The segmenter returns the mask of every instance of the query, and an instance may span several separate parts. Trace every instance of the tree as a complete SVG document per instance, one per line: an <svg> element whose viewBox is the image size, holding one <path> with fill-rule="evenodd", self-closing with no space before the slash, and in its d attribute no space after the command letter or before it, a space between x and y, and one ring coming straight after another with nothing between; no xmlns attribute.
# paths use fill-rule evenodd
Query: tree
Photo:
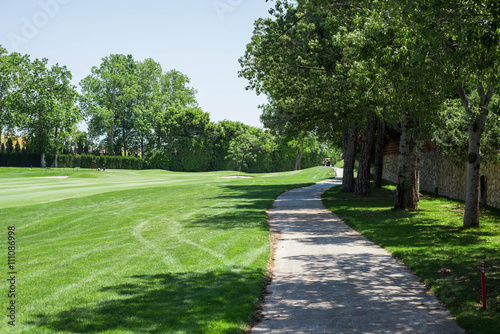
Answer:
<svg viewBox="0 0 500 334"><path fill-rule="evenodd" d="M13 134L15 128L19 127L22 118L21 111L22 105L18 103L21 93L20 94L21 84L27 80L27 76L29 72L29 57L25 55L21 55L17 53L9 53L0 44L0 135L6 130Z"/></svg>
<svg viewBox="0 0 500 334"><path fill-rule="evenodd" d="M10 136L7 140L5 147L6 148L6 152L9 152L10 153L14 151L14 147L12 138Z"/></svg>
<svg viewBox="0 0 500 334"><path fill-rule="evenodd" d="M279 129L280 133L297 137L302 133L313 132L324 138L331 136L341 127L346 127L364 117L360 110L358 96L353 94L355 83L349 75L354 64L345 51L344 37L357 23L343 21L342 17L329 14L327 9L318 4L302 1L295 5L290 4L286 1L278 1L275 9L271 11L276 19L261 19L256 21L254 34L245 54L240 60L242 68L240 75L249 81L248 89L256 89L257 94L265 93L271 102L264 110L263 118L264 124L275 131ZM349 172L344 174L345 180L349 180ZM353 168L350 174L354 185ZM354 157L348 159L354 163Z"/></svg>
<svg viewBox="0 0 500 334"><path fill-rule="evenodd" d="M429 136L431 125L439 121L439 115L437 111L444 98L442 82L444 77L436 63L430 61L416 62L412 51L419 39L418 31L412 26L407 26L400 16L402 9L395 3L372 3L370 14L361 30L352 36L360 41L355 48L363 61L374 64L375 73L373 88L368 89L378 91L378 113L389 123L401 132L398 162L398 178L395 205L398 208L414 210L418 208L418 182L417 141Z"/></svg>
<svg viewBox="0 0 500 334"><path fill-rule="evenodd" d="M147 155L147 147L148 151L154 149L154 141L153 132L156 113L161 109L160 94L160 81L162 74L162 69L160 64L150 58L139 63L137 67L138 85L138 89L137 102L134 111L134 116L136 121L135 130L140 147L141 157Z"/></svg>
<svg viewBox="0 0 500 334"><path fill-rule="evenodd" d="M67 130L73 127L79 120L79 114L74 106L77 94L74 86L70 85L71 74L66 67L57 65L47 68L47 59L36 59L32 62L26 62L27 74L22 81L20 87L15 96L16 109L22 113L22 119L18 127L27 134L31 142L31 147L34 152L41 154L41 166L45 168L45 157L47 153L55 151L59 143L59 135L61 130Z"/></svg>
<svg viewBox="0 0 500 334"><path fill-rule="evenodd" d="M440 1L429 0L418 3L401 1L405 7L404 18L420 32L420 43L414 48L421 61L431 59L440 64L442 71L448 73L449 82L455 89L462 102L465 114L469 119L468 134L469 142L468 146L467 183L466 201L463 225L466 228L479 225L479 175L481 160L481 139L486 127L486 121L490 112L489 105L494 95L498 85L498 67L497 60L500 49L500 11L497 3L492 0L477 2L458 3L450 0ZM472 93L477 93L480 99L471 99Z"/></svg>
<svg viewBox="0 0 500 334"><path fill-rule="evenodd" d="M374 172L373 187L377 189L383 188L382 187L383 163L383 146L385 142L385 123L382 119L377 122L377 132L376 130L377 135L375 143L375 151Z"/></svg>
<svg viewBox="0 0 500 334"><path fill-rule="evenodd" d="M130 54L125 57L121 56L116 64L116 70L119 71L120 78L122 81L122 90L118 100L118 110L117 108L118 125L121 129L121 142L123 150L123 154L127 156L129 149L129 144L131 140L131 136L137 124L137 120L135 116L134 110L136 110L137 97L140 89L138 84L137 67L137 63Z"/></svg>
<svg viewBox="0 0 500 334"><path fill-rule="evenodd" d="M11 70L7 60L8 60L7 55L7 50L0 46L0 135L3 134L3 129L5 120L8 108L6 101L6 96L9 92L10 81L9 78Z"/></svg>
<svg viewBox="0 0 500 334"><path fill-rule="evenodd" d="M287 140L289 145L293 147L296 152L295 157L294 170L301 170L301 160L304 152L307 139L310 139L312 132L304 130L306 128L312 128L312 126L304 124L303 122L299 122L288 116L289 112L280 111L278 106L271 101L267 105L261 106L263 112L260 118L265 127L271 130L274 135L279 135L284 136Z"/></svg>
<svg viewBox="0 0 500 334"><path fill-rule="evenodd" d="M64 144L61 140L62 138L67 142L71 134L76 131L76 126L80 119L80 115L79 110L76 106L77 96L76 87L70 84L71 74L66 67L61 67L56 65L52 67L50 72L52 88L51 89L52 94L51 99L51 116L53 119L53 141L54 163L54 167L57 167L57 163L58 149Z"/></svg>
<svg viewBox="0 0 500 334"><path fill-rule="evenodd" d="M220 170L231 170L236 168L236 163L232 160L228 160L227 157L229 154L229 149L231 141L241 133L248 130L250 127L240 122L225 120L214 124L210 128L211 132L209 134L210 141L212 146L211 163L209 169L213 171Z"/></svg>
<svg viewBox="0 0 500 334"><path fill-rule="evenodd" d="M228 158L231 159L237 163L237 170L241 172L244 165L248 170L248 165L255 161L258 152L260 147L258 138L254 135L248 132L242 132L235 138L231 141L230 146L228 152Z"/></svg>
<svg viewBox="0 0 500 334"><path fill-rule="evenodd" d="M6 52L8 51L0 46L0 134L4 134L3 133L4 128L11 117L12 116L10 111L9 101L12 88L12 80L14 69L12 65L11 56Z"/></svg>
<svg viewBox="0 0 500 334"><path fill-rule="evenodd" d="M463 105L461 100L457 98L445 101L443 104L442 116L444 123L438 124L434 127L432 140L436 142L437 147L440 153L449 158L458 164L467 162L468 144L468 135L469 119L463 111ZM487 118L487 126L481 138L481 157L482 161L488 161L494 163L500 162L500 117L497 116L500 110L500 97L494 96L489 106L490 112ZM477 93L469 97L473 100L480 99Z"/></svg>
<svg viewBox="0 0 500 334"><path fill-rule="evenodd" d="M178 111L181 112L188 109L198 108L198 104L196 98L196 90L189 86L191 80L187 76L176 70L171 70L161 75L160 82L158 100L155 104L155 108L153 118L153 127L156 138L156 149L161 150L165 148L169 145L169 131L167 127L165 127L168 122L169 115L174 114Z"/></svg>
<svg viewBox="0 0 500 334"><path fill-rule="evenodd" d="M203 112L200 108L182 108L184 109L169 108L166 113L162 125L165 132L165 151L169 152L172 156L171 169L179 171L200 171L208 169L212 150L208 136L211 125L208 113Z"/></svg>
<svg viewBox="0 0 500 334"><path fill-rule="evenodd" d="M371 196L370 181L370 172L372 157L372 151L374 140L375 127L376 117L374 113L373 113L367 122L362 135L362 142L361 146L358 173L354 194L358 196Z"/></svg>
<svg viewBox="0 0 500 334"><path fill-rule="evenodd" d="M350 125L348 129L344 131L343 136L343 145L344 167L342 185L341 192L354 192L355 186L354 170L355 162L356 149L357 139L357 133L355 125Z"/></svg>
<svg viewBox="0 0 500 334"><path fill-rule="evenodd" d="M117 54L103 58L100 66L91 68L92 73L81 81L80 85L82 89L82 96L80 100L80 105L83 114L87 120L90 132L98 136L105 133L111 154L115 154L115 143L119 134L119 130L121 130L121 142L126 152L127 146L127 140L133 126L133 109L137 90L135 70L136 64L131 55L115 55Z"/></svg>

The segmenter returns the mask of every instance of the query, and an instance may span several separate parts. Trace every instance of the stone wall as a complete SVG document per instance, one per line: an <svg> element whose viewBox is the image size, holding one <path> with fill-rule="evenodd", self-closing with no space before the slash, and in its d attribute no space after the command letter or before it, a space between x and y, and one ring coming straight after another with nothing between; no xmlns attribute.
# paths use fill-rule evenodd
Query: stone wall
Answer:
<svg viewBox="0 0 500 334"><path fill-rule="evenodd" d="M419 153L420 162L419 163L420 172L419 179L421 190L434 193L451 198L465 201L467 168L465 163L457 164L442 156L436 150ZM500 208L500 164L483 163L481 165L481 198L482 204L494 207ZM393 182L397 182L397 168L398 154L389 154L384 156L384 165L383 178Z"/></svg>

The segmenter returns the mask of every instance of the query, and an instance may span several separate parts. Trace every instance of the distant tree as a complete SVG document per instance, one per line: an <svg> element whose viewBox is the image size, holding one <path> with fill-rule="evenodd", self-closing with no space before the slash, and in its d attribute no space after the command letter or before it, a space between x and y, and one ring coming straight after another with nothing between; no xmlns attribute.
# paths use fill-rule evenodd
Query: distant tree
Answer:
<svg viewBox="0 0 500 334"><path fill-rule="evenodd" d="M76 131L76 127L81 118L79 109L77 108L76 103L78 96L75 87L70 84L71 74L65 67L60 67L56 65L52 67L50 74L53 81L52 94L52 108L51 112L53 119L53 141L54 163L54 167L57 167L57 158L59 148L65 144L67 144L72 133Z"/></svg>
<svg viewBox="0 0 500 334"><path fill-rule="evenodd" d="M60 133L70 131L80 120L78 111L75 107L77 94L75 87L70 84L71 72L64 66L54 65L49 69L47 65L48 59L35 59L33 62L28 60L23 64L26 70L20 86L15 95L15 108L20 114L19 129L27 134L28 139L31 143L31 151L41 154L41 166L45 167L45 157L47 153L54 152L60 144Z"/></svg>
<svg viewBox="0 0 500 334"><path fill-rule="evenodd" d="M275 135L283 136L288 139L289 145L295 149L294 170L301 170L301 159L307 144L308 139L312 139L312 131L308 131L305 129L314 129L315 127L303 121L299 122L296 118L292 117L293 112L282 110L271 98L270 101L267 105L261 106L263 112L260 118L265 127L269 129Z"/></svg>
<svg viewBox="0 0 500 334"><path fill-rule="evenodd" d="M131 55L123 55L115 54L107 57L103 58L99 67L93 67L90 75L83 79L80 83L82 90L80 102L82 113L87 121L90 132L96 137L106 133L110 154L115 154L115 145L116 137L120 135L120 129L122 137L122 144L126 150L127 144L127 138L131 131L133 119L132 114L137 91L135 71L136 65Z"/></svg>
<svg viewBox="0 0 500 334"><path fill-rule="evenodd" d="M237 170L241 172L243 167L255 162L256 156L260 149L260 144L258 138L254 135L248 132L242 132L236 137L231 141L230 146L228 152L228 158L231 159L237 163Z"/></svg>
<svg viewBox="0 0 500 334"><path fill-rule="evenodd" d="M234 160L225 158L229 155L229 149L231 141L241 133L248 130L250 127L240 122L224 120L214 124L211 128L212 131L210 135L213 149L212 152L210 170L230 170L236 167Z"/></svg>
<svg viewBox="0 0 500 334"><path fill-rule="evenodd" d="M164 149L172 155L172 166L175 170L186 171L199 171L208 169L210 162L212 148L207 135L209 134L211 125L208 113L203 112L200 108L186 108L182 109L170 108L164 116L162 124L162 128L165 134L165 140Z"/></svg>
<svg viewBox="0 0 500 334"><path fill-rule="evenodd" d="M6 142L6 152L9 152L10 153L14 151L13 141L11 137L9 137Z"/></svg>
<svg viewBox="0 0 500 334"><path fill-rule="evenodd" d="M169 132L165 125L169 123L168 119L169 115L181 112L189 109L193 110L197 108L199 109L197 100L196 99L196 90L190 86L190 78L176 70L171 70L162 74L160 78L159 93L159 99L155 105L156 110L154 111L153 122L153 127L156 138L156 149L161 150L167 146L168 146Z"/></svg>
<svg viewBox="0 0 500 334"><path fill-rule="evenodd" d="M155 121L158 117L158 113L163 109L161 102L160 87L162 72L161 65L150 58L138 63L136 69L138 89L137 92L137 99L134 110L135 125L134 127L135 141L137 142L142 158L148 154L148 152L154 149L154 125Z"/></svg>

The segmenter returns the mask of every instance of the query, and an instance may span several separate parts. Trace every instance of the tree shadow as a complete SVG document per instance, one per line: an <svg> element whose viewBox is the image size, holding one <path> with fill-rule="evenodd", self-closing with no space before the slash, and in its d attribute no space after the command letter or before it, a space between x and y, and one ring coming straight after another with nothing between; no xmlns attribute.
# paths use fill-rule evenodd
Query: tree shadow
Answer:
<svg viewBox="0 0 500 334"><path fill-rule="evenodd" d="M486 237L496 235L488 230L470 229L465 232L463 228L450 223L444 223L439 217L433 218L422 218L422 209L414 211L401 210L392 208L392 198L394 198L394 191L385 189L379 189L374 192L374 197L362 199L356 197L352 194L339 193L338 189L332 189L327 192L323 198L325 206L343 218L345 222L371 240L378 239L382 247L426 247L430 245L441 248L454 247L468 247L472 245L481 245ZM440 203L447 198L441 197L437 198L425 196L426 201L435 201ZM456 211L460 209L456 204L453 208L447 210ZM355 205L348 205L355 200ZM379 210L385 206L386 210ZM456 212L458 217L461 212Z"/></svg>
<svg viewBox="0 0 500 334"><path fill-rule="evenodd" d="M57 332L63 331L74 333L95 333L105 331L121 330L138 333L156 333L175 332L198 333L242 333L241 328L248 324L256 309L256 298L260 293L265 275L260 271L244 269L242 270L214 271L202 273L184 273L130 276L122 278L126 283L102 288L100 292L107 295L111 293L112 297L94 304L72 308L55 314L39 314L29 324L44 328L48 328Z"/></svg>
<svg viewBox="0 0 500 334"><path fill-rule="evenodd" d="M190 222L188 226L199 228L200 227L210 229L219 229L223 230L227 229L260 228L264 230L268 230L266 211L270 208L277 197L286 191L311 185L309 182L308 184L265 185L220 185L224 190L222 195L212 198L217 200L218 205L211 206L207 212L211 212L211 214L198 216ZM231 202L231 210L224 210L225 206L227 202ZM220 213L216 212L220 209Z"/></svg>
<svg viewBox="0 0 500 334"><path fill-rule="evenodd" d="M333 333L342 332L357 333L369 331L374 333L379 332L437 333L450 326L454 326L453 322L449 320L439 301L428 293L417 277L406 268L395 261L387 254L359 253L340 253L291 256L287 258L308 273L306 277L290 272L274 278L269 290L273 293L266 298L266 303L273 304L273 308L268 311L264 310L264 321L261 326L266 329L266 318L275 322L274 328L284 328L287 332L310 333L312 328L328 328Z"/></svg>
<svg viewBox="0 0 500 334"><path fill-rule="evenodd" d="M325 198L326 206L341 217L347 224L381 246L389 249L395 257L400 258L411 267L413 271L425 279L425 281L459 317L468 321L478 315L474 305L481 299L481 289L474 282L479 282L479 262L485 262L489 265L487 280L490 288L488 290L489 309L496 310L495 298L498 294L498 285L500 262L497 249L494 244L498 237L497 226L499 211L488 208L482 209L481 219L489 221L479 228L463 229L461 222L463 203L440 196L424 194L426 205L415 211L398 210L390 209L392 201L387 198L384 211L379 209L384 198L377 198L377 193L373 199L362 202L350 195L344 195L342 202ZM340 197L334 188L323 197ZM494 327L493 323L499 317L495 315L484 321ZM391 193L386 190L381 190L381 193Z"/></svg>

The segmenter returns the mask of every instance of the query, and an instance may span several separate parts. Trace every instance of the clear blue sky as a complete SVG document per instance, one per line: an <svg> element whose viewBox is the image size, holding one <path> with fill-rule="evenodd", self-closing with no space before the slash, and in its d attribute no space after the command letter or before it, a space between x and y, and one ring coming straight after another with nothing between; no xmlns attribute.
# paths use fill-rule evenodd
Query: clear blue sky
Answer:
<svg viewBox="0 0 500 334"><path fill-rule="evenodd" d="M122 0L0 0L0 43L10 52L16 51L37 58L48 58L51 64L66 65L73 75L73 83L78 86L79 81L90 73L91 66L99 66L102 58L111 54L132 54L136 60L152 58L161 64L164 71L176 69L191 77L191 84L198 92L197 99L202 109L210 114L213 122L225 119L238 121L261 128L259 105L267 102L264 96L256 96L255 91L245 91L246 80L238 77L239 64L237 59L242 56L252 35L254 21L260 17L269 16L268 11L274 4L263 0Z"/></svg>

